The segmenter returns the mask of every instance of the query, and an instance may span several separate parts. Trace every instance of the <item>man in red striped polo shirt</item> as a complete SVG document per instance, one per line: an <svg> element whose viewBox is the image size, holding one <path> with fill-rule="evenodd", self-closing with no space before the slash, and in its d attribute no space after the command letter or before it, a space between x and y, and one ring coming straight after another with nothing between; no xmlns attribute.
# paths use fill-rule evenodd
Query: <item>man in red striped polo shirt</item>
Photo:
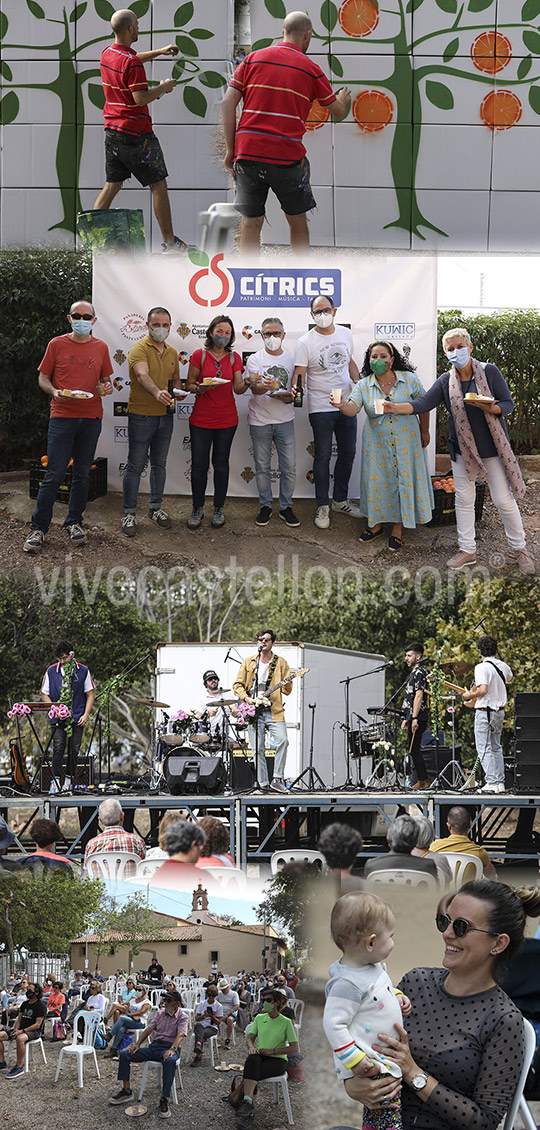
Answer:
<svg viewBox="0 0 540 1130"><path fill-rule="evenodd" d="M242 215L240 250L253 251L259 248L267 196L270 189L275 193L289 223L291 247L300 250L310 246L306 213L316 206L310 183L310 168L302 140L312 103L315 99L338 120L345 118L350 102L350 91L345 86L336 94L317 63L306 57L312 34L312 22L304 12L292 12L285 17L282 42L249 54L236 70L222 104L223 125L226 143L225 166L236 178L236 208ZM240 120L236 126L236 108L241 99L244 103Z"/></svg>
<svg viewBox="0 0 540 1130"><path fill-rule="evenodd" d="M184 242L174 235L166 179L168 174L160 144L153 131L148 104L173 90L175 85L174 79L164 80L149 91L144 64L162 55L177 55L178 47L172 43L163 48L136 54L131 45L138 40L139 29L137 17L128 8L115 12L110 20L116 41L102 52L100 65L105 97L104 117L105 125L106 183L94 204L94 209L108 209L125 181L133 174L141 185L151 187L154 210L162 235L162 251L182 251L186 249Z"/></svg>

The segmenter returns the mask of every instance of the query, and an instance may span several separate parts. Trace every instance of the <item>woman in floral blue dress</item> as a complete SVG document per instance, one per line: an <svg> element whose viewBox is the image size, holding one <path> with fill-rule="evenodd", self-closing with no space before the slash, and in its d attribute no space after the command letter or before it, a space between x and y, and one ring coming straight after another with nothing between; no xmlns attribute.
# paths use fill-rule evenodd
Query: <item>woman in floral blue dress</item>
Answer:
<svg viewBox="0 0 540 1130"><path fill-rule="evenodd" d="M359 539L366 543L383 535L385 522L393 524L387 547L394 552L401 548L403 527L412 529L431 520L434 501L425 450L429 442L429 413L419 417L385 415L382 410L382 400L401 402L410 401L425 391L412 366L390 342L375 341L366 350L360 377L347 401L332 405L350 417L364 408L366 415L362 440L360 511L367 519L367 526ZM402 424L414 419L414 427ZM386 420L394 421L388 427Z"/></svg>

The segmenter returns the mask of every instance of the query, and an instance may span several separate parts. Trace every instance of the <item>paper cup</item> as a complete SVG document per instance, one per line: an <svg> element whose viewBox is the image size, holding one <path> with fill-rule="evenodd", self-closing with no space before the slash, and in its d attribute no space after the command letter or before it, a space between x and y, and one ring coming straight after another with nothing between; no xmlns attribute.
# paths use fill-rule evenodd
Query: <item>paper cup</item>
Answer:
<svg viewBox="0 0 540 1130"><path fill-rule="evenodd" d="M384 402L384 398L376 398L374 401L374 410L376 415L382 415L384 411L383 406Z"/></svg>
<svg viewBox="0 0 540 1130"><path fill-rule="evenodd" d="M342 389L340 388L338 389L332 389L332 394L334 406L339 406L342 402Z"/></svg>

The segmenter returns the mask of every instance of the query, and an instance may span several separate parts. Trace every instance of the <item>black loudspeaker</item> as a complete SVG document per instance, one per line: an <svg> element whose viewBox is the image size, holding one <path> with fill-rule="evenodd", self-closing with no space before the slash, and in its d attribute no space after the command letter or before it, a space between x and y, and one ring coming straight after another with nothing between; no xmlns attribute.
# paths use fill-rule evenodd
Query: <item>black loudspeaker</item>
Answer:
<svg viewBox="0 0 540 1130"><path fill-rule="evenodd" d="M421 748L421 753L423 757L426 768L428 778L430 782L434 780L442 773L443 773L452 759L452 748L441 744L437 750L437 746L425 746ZM461 744L457 743L455 747L455 760L461 766Z"/></svg>
<svg viewBox="0 0 540 1130"><path fill-rule="evenodd" d="M231 784L234 791L243 791L251 789L255 784L255 771L254 760L244 752L239 752L233 751L232 762L232 779Z"/></svg>
<svg viewBox="0 0 540 1130"><path fill-rule="evenodd" d="M185 756L175 753L170 753L164 761L164 775L169 789L172 795L184 795L191 794L208 795L223 792L226 784L226 769L220 756Z"/></svg>
<svg viewBox="0 0 540 1130"><path fill-rule="evenodd" d="M514 714L514 746L516 766L515 777L516 788L525 791L540 791L540 693L525 693L521 692L515 695Z"/></svg>
<svg viewBox="0 0 540 1130"><path fill-rule="evenodd" d="M94 782L94 756L83 756L78 758L75 780L71 785L75 787L86 787L93 786ZM40 771L40 791L45 793L48 792L52 778L52 774L50 766L46 764L42 764ZM65 772L63 771L61 775L61 782L63 783Z"/></svg>

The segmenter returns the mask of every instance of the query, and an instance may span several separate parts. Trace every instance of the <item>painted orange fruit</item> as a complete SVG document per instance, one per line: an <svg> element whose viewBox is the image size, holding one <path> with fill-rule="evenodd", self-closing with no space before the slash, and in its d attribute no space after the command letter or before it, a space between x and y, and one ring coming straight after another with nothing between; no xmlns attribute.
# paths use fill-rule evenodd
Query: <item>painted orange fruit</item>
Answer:
<svg viewBox="0 0 540 1130"><path fill-rule="evenodd" d="M329 119L330 115L329 108L322 106L316 99L312 104L311 109L305 124L307 130L313 130L320 129Z"/></svg>
<svg viewBox="0 0 540 1130"><path fill-rule="evenodd" d="M376 27L379 21L379 7L376 0L345 0L338 12L338 18L340 26L347 35L356 38L362 38L368 36Z"/></svg>
<svg viewBox="0 0 540 1130"><path fill-rule="evenodd" d="M389 96L378 90L365 90L357 95L352 104L352 114L360 130L367 133L380 131L391 122L393 115L393 104Z"/></svg>
<svg viewBox="0 0 540 1130"><path fill-rule="evenodd" d="M522 115L522 105L516 94L507 90L489 91L480 107L480 116L485 125L494 130L502 130L511 128L516 125Z"/></svg>
<svg viewBox="0 0 540 1130"><path fill-rule="evenodd" d="M512 57L512 49L510 41L503 35L492 30L487 30L479 35L474 41L471 48L471 57L476 68L486 73L493 74L499 72L507 66Z"/></svg>

